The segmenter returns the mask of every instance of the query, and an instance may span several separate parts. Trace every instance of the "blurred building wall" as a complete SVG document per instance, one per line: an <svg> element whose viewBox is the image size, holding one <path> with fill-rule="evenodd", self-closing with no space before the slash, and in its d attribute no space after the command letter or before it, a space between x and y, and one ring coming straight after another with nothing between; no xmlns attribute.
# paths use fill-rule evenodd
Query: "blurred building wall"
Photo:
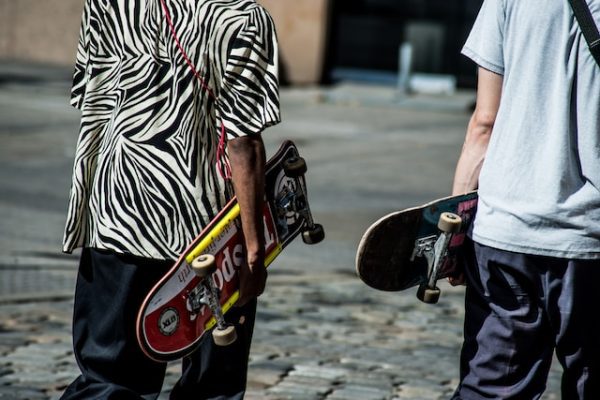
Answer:
<svg viewBox="0 0 600 400"><path fill-rule="evenodd" d="M21 60L64 65L71 65L75 58L77 40L83 5L83 0L0 0L0 59Z"/></svg>
<svg viewBox="0 0 600 400"><path fill-rule="evenodd" d="M270 12L276 24L280 44L282 75L283 80L293 84L308 84L320 82L323 72L329 21L332 0L259 0Z"/></svg>
<svg viewBox="0 0 600 400"><path fill-rule="evenodd" d="M0 0L0 60L30 61L68 66L74 63L80 23L84 0ZM309 84L318 83L322 74L329 6L330 0L259 0L271 13L275 21L279 35L282 69L282 80L292 84Z"/></svg>

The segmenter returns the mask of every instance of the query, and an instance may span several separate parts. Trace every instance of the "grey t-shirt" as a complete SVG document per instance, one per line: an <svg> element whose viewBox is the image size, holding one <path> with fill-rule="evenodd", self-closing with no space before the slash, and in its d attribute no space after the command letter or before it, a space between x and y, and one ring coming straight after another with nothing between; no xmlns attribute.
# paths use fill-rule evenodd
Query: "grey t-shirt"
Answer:
<svg viewBox="0 0 600 400"><path fill-rule="evenodd" d="M599 259L600 252L600 67L595 63L567 0L486 0L463 50L464 54L481 66L504 77L501 103L479 182L479 209L474 225L473 237L478 243L509 251L568 258ZM587 0L595 19L600 26L600 0Z"/></svg>

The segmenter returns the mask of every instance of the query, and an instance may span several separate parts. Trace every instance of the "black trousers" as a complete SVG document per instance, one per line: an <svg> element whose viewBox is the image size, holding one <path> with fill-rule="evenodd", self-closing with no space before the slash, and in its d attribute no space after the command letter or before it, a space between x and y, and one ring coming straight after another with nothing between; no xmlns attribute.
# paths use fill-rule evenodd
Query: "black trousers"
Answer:
<svg viewBox="0 0 600 400"><path fill-rule="evenodd" d="M139 308L148 292L173 265L172 261L160 261L92 249L84 249L81 256L75 296L73 320L73 335L74 353L82 374L66 389L61 400L87 399L149 400L158 398L163 384L167 364L154 362L144 355L138 345L135 332L135 322ZM183 360L181 377L171 392L171 399L242 399L245 391L248 360L256 310L256 301L239 308L232 308L225 318L236 326L238 341L227 347L215 346L211 335L205 335L198 350Z"/></svg>
<svg viewBox="0 0 600 400"><path fill-rule="evenodd" d="M540 398L546 387L546 383L554 352L563 369L561 397L566 400L600 400L600 314L598 310L598 285L600 281L600 260L572 260L513 253L475 244L474 251L466 265L467 279L464 342L461 357L461 381L453 399L481 399L516 400Z"/></svg>

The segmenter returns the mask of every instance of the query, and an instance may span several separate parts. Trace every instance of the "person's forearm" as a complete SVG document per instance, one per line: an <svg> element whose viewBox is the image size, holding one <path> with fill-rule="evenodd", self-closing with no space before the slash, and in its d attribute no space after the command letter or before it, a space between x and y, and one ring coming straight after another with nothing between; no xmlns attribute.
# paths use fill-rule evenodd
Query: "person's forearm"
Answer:
<svg viewBox="0 0 600 400"><path fill-rule="evenodd" d="M264 145L260 135L232 139L228 145L234 190L239 205L246 250L246 263L242 265L239 272L240 286L240 291L239 305L243 305L252 299L262 294L265 288L267 276L265 265L263 210L265 190L265 166L266 160Z"/></svg>
<svg viewBox="0 0 600 400"><path fill-rule="evenodd" d="M483 164L500 105L503 77L483 68L479 68L477 94L477 104L468 126L464 144L456 169L452 191L454 195L463 194L478 188L479 175Z"/></svg>
<svg viewBox="0 0 600 400"><path fill-rule="evenodd" d="M249 254L264 251L264 232L262 216L264 197L265 175L265 164L266 160L264 145L259 135L233 139L228 145L230 159L232 171L232 180L237 200L240 207L241 219L246 245L246 249Z"/></svg>
<svg viewBox="0 0 600 400"><path fill-rule="evenodd" d="M493 121L483 120L474 114L470 121L466 139L456 168L452 192L453 195L463 194L473 190L477 189L480 171L484 161L487 148L493 127Z"/></svg>

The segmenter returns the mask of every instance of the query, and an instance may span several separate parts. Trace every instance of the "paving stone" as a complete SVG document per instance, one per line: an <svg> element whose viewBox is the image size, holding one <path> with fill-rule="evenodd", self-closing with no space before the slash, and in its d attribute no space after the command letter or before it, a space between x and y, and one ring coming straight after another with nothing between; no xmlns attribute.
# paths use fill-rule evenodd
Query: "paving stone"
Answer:
<svg viewBox="0 0 600 400"><path fill-rule="evenodd" d="M10 332L4 332L0 333L0 345L9 349L12 349L16 347L26 345L30 340L26 337L24 337L23 332L17 332L14 331Z"/></svg>
<svg viewBox="0 0 600 400"><path fill-rule="evenodd" d="M267 394L273 398L280 400L290 399L291 400L321 400L323 397L323 395L317 392L313 391L309 388L301 387L282 387L280 384L274 387L267 390Z"/></svg>
<svg viewBox="0 0 600 400"><path fill-rule="evenodd" d="M285 373L284 371L279 371L268 369L258 368L255 366L251 366L249 371L248 382L254 386L259 386L265 388L273 386L282 380Z"/></svg>
<svg viewBox="0 0 600 400"><path fill-rule="evenodd" d="M403 385L400 389L398 394L400 399L411 400L437 400L442 398L444 391L434 387L413 386L409 385Z"/></svg>
<svg viewBox="0 0 600 400"><path fill-rule="evenodd" d="M272 387L272 389L276 388L277 390L286 391L292 390L295 391L299 391L303 393L309 393L312 395L317 395L323 397L332 390L332 383L330 382L317 379L313 379L296 377L288 377Z"/></svg>
<svg viewBox="0 0 600 400"><path fill-rule="evenodd" d="M47 395L43 391L22 387L8 386L0 387L0 400L47 400Z"/></svg>
<svg viewBox="0 0 600 400"><path fill-rule="evenodd" d="M332 381L339 380L345 377L348 371L344 369L334 368L330 368L322 366L302 365L296 365L294 369L290 371L289 376L296 376L313 377L331 380Z"/></svg>
<svg viewBox="0 0 600 400"><path fill-rule="evenodd" d="M390 397L392 391L385 390L369 387L354 385L346 385L340 389L336 389L331 395L327 396L326 400L384 400Z"/></svg>
<svg viewBox="0 0 600 400"><path fill-rule="evenodd" d="M393 390L394 386L392 379L386 378L385 376L374 373L366 373L366 374L355 372L345 378L344 383L347 387L356 387L354 386L369 388L375 388L386 392L390 392Z"/></svg>

